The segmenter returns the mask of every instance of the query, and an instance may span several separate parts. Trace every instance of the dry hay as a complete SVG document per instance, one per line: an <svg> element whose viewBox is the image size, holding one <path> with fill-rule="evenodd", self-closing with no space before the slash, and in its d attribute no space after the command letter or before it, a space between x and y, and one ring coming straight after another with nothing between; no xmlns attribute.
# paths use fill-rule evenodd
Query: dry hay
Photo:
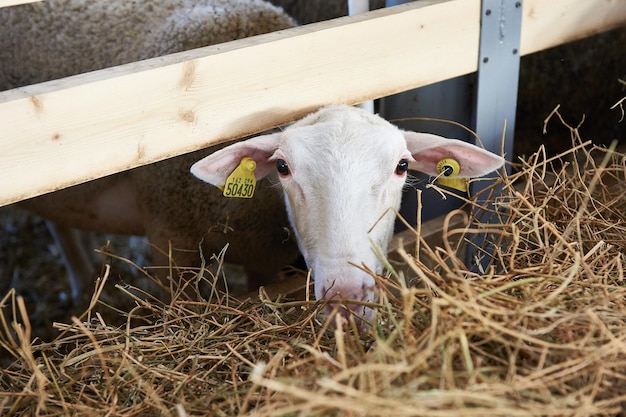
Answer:
<svg viewBox="0 0 626 417"><path fill-rule="evenodd" d="M496 183L503 195L481 207L500 222L482 224L475 219L467 229L445 230L447 246L434 248L418 241L420 260L401 249L400 254L421 285L408 287L403 273L395 272L389 280L380 280L388 288L379 309L379 318L370 331L359 335L353 325L333 327L340 314L325 321L312 301L240 301L216 292L206 299L178 291L176 300L166 305L136 289L119 287L120 295L135 299L136 308L124 314L128 323L120 328L107 324L99 313L98 295L107 277L98 283L91 308L73 323L56 325L62 334L51 343L30 340L28 316L20 300L10 293L2 302L0 343L17 358L0 376L0 407L3 415L102 415L119 416L186 415L321 416L545 416L622 415L626 402L626 292L623 275L626 204L624 155L580 143L574 128L575 147L569 154L547 160L540 151L521 165L518 171ZM469 271L459 257L457 245L475 235L485 236L485 249L474 248L482 266ZM201 270L190 280L191 288L211 274ZM12 309L21 322L7 322L7 312Z"/></svg>

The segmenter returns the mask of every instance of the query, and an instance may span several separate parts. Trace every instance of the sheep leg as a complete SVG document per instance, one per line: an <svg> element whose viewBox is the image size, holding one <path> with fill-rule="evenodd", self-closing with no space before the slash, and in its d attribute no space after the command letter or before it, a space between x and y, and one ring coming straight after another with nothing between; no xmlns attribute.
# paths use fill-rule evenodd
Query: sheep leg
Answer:
<svg viewBox="0 0 626 417"><path fill-rule="evenodd" d="M62 259L67 271L71 292L72 299L75 304L79 304L82 299L85 288L85 284L91 280L95 275L95 269L88 253L81 240L81 232L75 229L49 221L46 221L47 226L60 252Z"/></svg>

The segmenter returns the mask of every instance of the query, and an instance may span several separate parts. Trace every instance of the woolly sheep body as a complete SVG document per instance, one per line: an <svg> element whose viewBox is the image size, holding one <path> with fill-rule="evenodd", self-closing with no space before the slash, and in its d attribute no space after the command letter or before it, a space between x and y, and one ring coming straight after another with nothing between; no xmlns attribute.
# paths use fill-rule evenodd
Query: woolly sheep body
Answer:
<svg viewBox="0 0 626 417"><path fill-rule="evenodd" d="M298 257L297 247L289 232L289 226L279 191L267 183L260 184L254 202L225 199L217 189L210 189L189 174L191 164L217 148L209 148L25 201L21 205L56 223L66 235L71 227L109 233L146 235L155 246L167 252L169 241L176 250L175 260L180 267L200 264L199 243L207 257L229 245L226 260L243 266L253 279L251 286L256 286ZM279 8L259 0L48 0L43 2L0 9L0 91L153 57L293 27L296 23ZM87 271L93 267L82 265L83 254L67 253L72 294L75 299L92 277L88 272L77 277L72 271ZM154 265L167 265L168 258L158 251L154 251ZM259 212L274 214L264 221L259 221Z"/></svg>
<svg viewBox="0 0 626 417"><path fill-rule="evenodd" d="M47 1L4 8L0 9L0 90L8 89L159 56L288 28L296 23L279 8L260 0L155 0L133 1L111 0L47 0Z"/></svg>

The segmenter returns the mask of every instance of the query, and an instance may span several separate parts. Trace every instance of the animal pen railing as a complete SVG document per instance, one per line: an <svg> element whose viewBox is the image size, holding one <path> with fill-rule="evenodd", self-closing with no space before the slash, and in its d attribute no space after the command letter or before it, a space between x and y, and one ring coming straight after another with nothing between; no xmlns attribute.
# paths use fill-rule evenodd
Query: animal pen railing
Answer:
<svg viewBox="0 0 626 417"><path fill-rule="evenodd" d="M478 66L481 0L434 0L416 2L362 14L185 52L16 89L0 93L0 190L0 206L6 204L211 145L289 122L327 103L355 103L388 95L476 71ZM520 54L525 55L626 24L626 2L613 0L524 0ZM23 0L0 0L0 6L28 2Z"/></svg>

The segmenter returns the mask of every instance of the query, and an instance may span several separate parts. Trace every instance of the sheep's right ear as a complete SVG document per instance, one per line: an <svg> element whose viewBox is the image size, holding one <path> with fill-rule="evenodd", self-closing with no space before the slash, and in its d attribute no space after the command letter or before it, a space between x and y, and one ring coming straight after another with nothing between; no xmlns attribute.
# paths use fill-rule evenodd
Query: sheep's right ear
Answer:
<svg viewBox="0 0 626 417"><path fill-rule="evenodd" d="M230 145L211 154L192 165L190 170L193 175L206 182L216 186L223 186L227 178L237 167L244 157L250 157L256 162L255 177L261 179L270 173L275 170L275 162L270 160L278 146L281 132L256 137Z"/></svg>
<svg viewBox="0 0 626 417"><path fill-rule="evenodd" d="M454 139L450 139L431 134L408 131L402 131L407 143L407 147L413 156L414 161L409 161L410 168L434 176L440 175L437 168L438 162L445 158L452 158L456 160L460 167L459 177L480 177L501 167L505 161L502 157L466 142Z"/></svg>

